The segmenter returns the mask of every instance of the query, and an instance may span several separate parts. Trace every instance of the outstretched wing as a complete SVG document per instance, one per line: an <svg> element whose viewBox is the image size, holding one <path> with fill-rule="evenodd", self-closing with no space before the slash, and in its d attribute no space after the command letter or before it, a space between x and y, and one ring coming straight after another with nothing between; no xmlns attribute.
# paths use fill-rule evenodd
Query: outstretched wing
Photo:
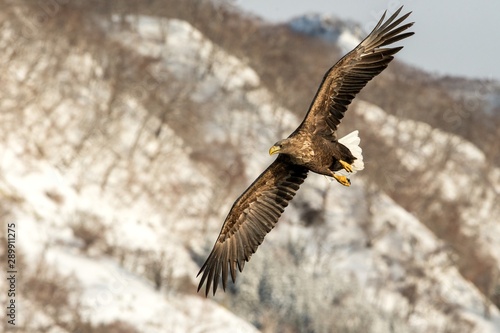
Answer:
<svg viewBox="0 0 500 333"><path fill-rule="evenodd" d="M414 24L413 23L401 24L412 12L397 18L402 8L401 7L384 23L385 13L373 30L357 47L341 59L326 73L306 116L302 123L296 131L303 130L328 136L336 140L336 130L341 121L348 106L360 90L374 77L383 71L392 60L394 55L403 48L401 47L386 48L386 46L413 35L413 31L402 33Z"/></svg>
<svg viewBox="0 0 500 333"><path fill-rule="evenodd" d="M307 176L308 169L291 163L286 156L279 155L277 159L264 171L234 203L223 225L218 238L210 254L197 275L203 274L198 287L198 292L206 281L206 296L212 287L214 296L218 286L220 277L222 274L222 286L225 291L228 276L230 272L233 283L236 278L236 265L242 271L245 263L257 249L262 242L265 236L275 225L288 203L294 196L299 187Z"/></svg>

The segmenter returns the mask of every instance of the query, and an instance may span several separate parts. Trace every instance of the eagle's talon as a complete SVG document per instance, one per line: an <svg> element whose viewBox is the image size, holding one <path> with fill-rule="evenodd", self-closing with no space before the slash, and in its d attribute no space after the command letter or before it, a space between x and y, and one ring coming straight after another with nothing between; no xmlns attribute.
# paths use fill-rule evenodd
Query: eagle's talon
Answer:
<svg viewBox="0 0 500 333"><path fill-rule="evenodd" d="M351 183L350 179L345 176L334 174L333 173L333 177L341 184L348 187L352 184Z"/></svg>
<svg viewBox="0 0 500 333"><path fill-rule="evenodd" d="M353 171L352 166L348 163L342 160L339 160L340 163L347 172L352 173Z"/></svg>

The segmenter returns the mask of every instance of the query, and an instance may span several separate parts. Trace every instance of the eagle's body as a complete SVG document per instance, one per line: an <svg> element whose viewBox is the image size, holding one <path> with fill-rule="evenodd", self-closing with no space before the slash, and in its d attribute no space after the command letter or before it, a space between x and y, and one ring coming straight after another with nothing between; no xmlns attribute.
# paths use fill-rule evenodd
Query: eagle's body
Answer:
<svg viewBox="0 0 500 333"><path fill-rule="evenodd" d="M275 146L283 145L284 141L290 146L294 148L292 152L280 147L279 153L288 155L292 163L305 167L311 171L320 174L328 176L332 176L335 171L339 171L344 168L339 161L342 160L351 164L357 159L346 146L330 138L320 135L316 135L303 131L298 131L285 140L278 142Z"/></svg>
<svg viewBox="0 0 500 333"><path fill-rule="evenodd" d="M269 154L279 153L278 157L249 187L234 203L223 225L218 238L209 256L198 274L203 273L198 290L206 283L206 295L212 286L214 295L221 277L224 290L230 273L233 283L236 278L236 266L241 273L245 264L263 241L265 235L274 227L285 208L307 176L309 171L335 178L341 185L350 186L349 175L364 168L357 130L337 140L336 131L347 108L358 92L374 77L385 69L394 56L403 47L388 47L386 46L413 35L413 32L403 32L414 23L401 24L411 13L406 14L398 18L401 8L384 22L385 13L370 34L354 49L327 71L305 118L296 130L287 138L277 142L270 149Z"/></svg>

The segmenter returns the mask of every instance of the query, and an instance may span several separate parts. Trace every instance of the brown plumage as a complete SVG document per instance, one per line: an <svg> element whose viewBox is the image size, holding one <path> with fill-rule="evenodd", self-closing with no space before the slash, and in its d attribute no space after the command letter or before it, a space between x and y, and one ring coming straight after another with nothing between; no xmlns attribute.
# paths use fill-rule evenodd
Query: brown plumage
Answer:
<svg viewBox="0 0 500 333"><path fill-rule="evenodd" d="M221 276L223 290L225 290L229 274L234 284L237 269L241 272L245 264L255 252L267 233L274 227L285 208L307 176L308 170L321 174L334 177L338 182L346 186L350 186L350 180L344 175L363 169L361 150L357 145L359 141L356 132L337 140L336 131L347 108L357 93L374 77L384 70L396 54L402 47L384 47L390 44L411 36L414 32L405 32L413 23L401 24L411 13L398 17L402 6L384 23L385 13L371 33L353 50L341 59L327 71L305 118L298 128L287 138L276 143L270 150L270 154L279 153L278 157L249 187L235 202L225 220L218 238L210 254L197 275L203 273L198 288L198 292L206 281L205 295L208 295L211 287L215 295Z"/></svg>

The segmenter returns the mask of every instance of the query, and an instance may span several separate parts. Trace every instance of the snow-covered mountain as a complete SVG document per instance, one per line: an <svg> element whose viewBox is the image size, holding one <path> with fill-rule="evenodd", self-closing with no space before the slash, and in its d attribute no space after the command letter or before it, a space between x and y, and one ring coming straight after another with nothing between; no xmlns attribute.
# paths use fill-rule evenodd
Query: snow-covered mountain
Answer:
<svg viewBox="0 0 500 333"><path fill-rule="evenodd" d="M365 176L353 177L353 187L344 188L322 176L310 175L276 227L268 236L229 291L207 299L195 293L200 260L205 258L234 199L273 160L266 154L268 146L294 129L301 119L275 102L273 94L265 88L255 70L217 45L186 21L141 15L92 16L97 38L87 32L75 46L75 35L60 33L58 28L41 32L36 41L6 43L20 28L2 12L1 62L3 67L0 120L0 205L2 222L17 224L19 269L23 277L20 283L19 324L21 331L75 332L252 332L290 331L331 332L499 332L500 312L472 283L462 277L445 243ZM451 146L456 147L445 165L435 171L433 184L448 202L468 194L470 205L462 212L469 223L462 227L484 240L482 249L500 263L498 212L495 202L500 189L500 171L488 166L481 150L460 138L415 121L398 119L373 104L361 101L350 111L363 129L377 128L377 138L393 148L403 168L413 170ZM489 176L490 188L463 193L477 181L478 173Z"/></svg>
<svg viewBox="0 0 500 333"><path fill-rule="evenodd" d="M292 30L312 37L316 37L332 43L336 43L341 49L343 53L348 52L360 43L363 38L363 32L360 25L354 22L342 20L332 15L314 13L311 13L296 17L290 20L288 24Z"/></svg>

